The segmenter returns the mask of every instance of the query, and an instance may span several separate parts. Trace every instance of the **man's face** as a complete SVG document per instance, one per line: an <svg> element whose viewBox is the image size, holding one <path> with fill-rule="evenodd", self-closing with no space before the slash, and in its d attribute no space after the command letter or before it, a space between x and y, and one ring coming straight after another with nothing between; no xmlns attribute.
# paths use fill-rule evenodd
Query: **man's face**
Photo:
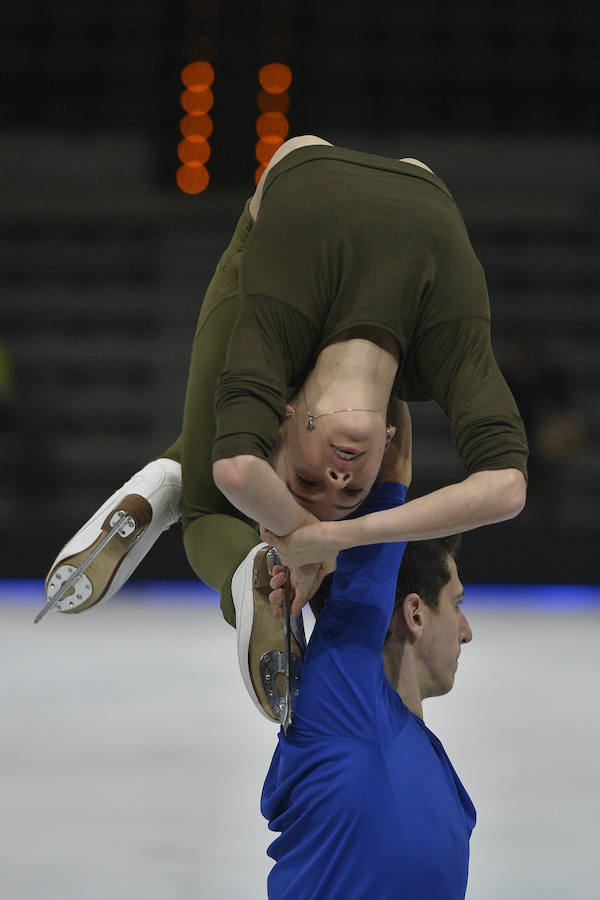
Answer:
<svg viewBox="0 0 600 900"><path fill-rule="evenodd" d="M462 644L470 642L472 638L472 632L469 624L461 609L461 604L464 590L459 578L455 561L449 556L447 562L451 580L440 591L438 608L434 609L425 606L424 613L425 618L420 659L420 682L422 698L440 696L450 691L453 685Z"/></svg>

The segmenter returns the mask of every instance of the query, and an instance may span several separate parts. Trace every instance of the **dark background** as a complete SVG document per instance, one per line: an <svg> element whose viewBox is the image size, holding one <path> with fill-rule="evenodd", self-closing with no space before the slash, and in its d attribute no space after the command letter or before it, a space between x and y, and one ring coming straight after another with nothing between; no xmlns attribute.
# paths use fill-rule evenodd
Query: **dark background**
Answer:
<svg viewBox="0 0 600 900"><path fill-rule="evenodd" d="M283 60L292 68L290 134L315 133L335 143L391 156L414 156L427 162L448 184L467 221L473 243L486 270L493 312L495 350L520 404L532 445L530 498L526 511L514 522L479 530L464 539L463 576L470 581L597 583L600 402L600 177L599 173L600 15L597 4L475 2L366 3L362 1L235 3L203 0L65 0L60 4L22 0L1 9L0 77L3 88L0 146L0 258L1 262L0 369L1 424L0 577L42 577L62 544L124 479L167 446L179 431L188 356L202 294L243 202L253 190L257 73L263 63ZM215 70L210 188L198 196L183 195L176 186L182 67L194 59L211 59ZM415 496L464 476L442 415L432 404L415 408ZM140 577L191 578L176 529L171 530L140 567Z"/></svg>

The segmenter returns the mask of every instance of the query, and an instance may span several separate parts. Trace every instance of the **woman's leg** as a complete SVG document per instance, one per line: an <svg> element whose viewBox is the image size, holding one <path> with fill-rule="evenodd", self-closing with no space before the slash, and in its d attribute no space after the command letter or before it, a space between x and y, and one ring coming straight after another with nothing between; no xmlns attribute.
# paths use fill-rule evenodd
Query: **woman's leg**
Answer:
<svg viewBox="0 0 600 900"><path fill-rule="evenodd" d="M240 308L239 268L246 237L253 223L246 208L230 245L220 262L206 293L200 314L191 356L181 440L166 451L175 454L180 450L182 467L182 512L185 549L191 566L201 579L221 592L221 605L224 617L230 624L235 625L235 615L231 593L231 578L239 563L260 540L256 527L228 502L212 480L212 447L215 433L214 398L217 380L224 366L229 338Z"/></svg>
<svg viewBox="0 0 600 900"><path fill-rule="evenodd" d="M163 531L177 521L183 493L184 542L193 568L204 581L224 592L223 606L225 618L233 625L235 620L230 587L231 575L237 565L260 540L255 527L241 516L215 487L212 478L212 446L215 428L213 410L216 382L224 363L230 333L240 306L239 264L244 244L253 222L246 206L230 244L220 261L204 298L193 348L182 435L157 459L147 465L114 493L63 548L50 569L46 584L47 600L57 595L62 583L83 565L82 576L79 581L84 590L71 589L56 607L65 612L79 612L113 596L123 585ZM136 528L125 534L117 533L96 552L110 529L112 521L121 509L136 516ZM92 552L93 560L86 562Z"/></svg>
<svg viewBox="0 0 600 900"><path fill-rule="evenodd" d="M171 445L170 445L168 449L163 452L159 458L165 458L181 464L181 435L179 435L175 442Z"/></svg>
<svg viewBox="0 0 600 900"><path fill-rule="evenodd" d="M302 146L330 143L316 136L304 135L285 142L274 155L260 181L248 206L246 218L242 217L231 244L218 267L204 299L192 352L186 397L181 444L174 444L167 453L181 455L183 478L182 510L185 548L190 565L201 579L220 591L223 615L230 624L235 625L235 613L231 591L232 577L240 563L260 541L255 525L230 504L214 484L212 477L212 448L216 426L214 415L214 398L218 376L224 367L229 338L240 308L239 268L246 238L259 211L264 181L270 169L289 153Z"/></svg>
<svg viewBox="0 0 600 900"><path fill-rule="evenodd" d="M71 603L72 611L85 608L110 597L122 586L162 531L178 519L179 485L179 463L182 469L182 505L185 549L192 568L201 579L221 592L221 606L226 620L235 625L235 615L231 593L231 578L238 565L260 541L254 525L231 506L214 484L212 477L212 446L215 432L214 397L217 380L224 365L229 338L240 307L239 267L246 239L259 209L265 175L288 153L302 146L330 143L314 136L300 136L287 142L276 152L238 224L232 240L220 261L206 293L200 314L191 358L182 435L154 462L138 473L107 501L111 511L120 507L123 497L135 490L152 503L152 521L139 536L135 533L121 546L114 540L96 559L94 565L103 575L93 577L98 583L85 604ZM55 572L66 564L78 566L90 549L101 541L105 532L105 504L65 547L53 565L48 580L49 586ZM166 503L162 504L163 485L169 486ZM163 515L161 504L169 506Z"/></svg>

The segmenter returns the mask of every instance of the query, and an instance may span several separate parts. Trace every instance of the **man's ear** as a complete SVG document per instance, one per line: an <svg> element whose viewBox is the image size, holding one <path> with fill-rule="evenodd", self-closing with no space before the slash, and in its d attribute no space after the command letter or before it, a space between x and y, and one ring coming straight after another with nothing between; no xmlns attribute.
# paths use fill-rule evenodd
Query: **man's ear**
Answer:
<svg viewBox="0 0 600 900"><path fill-rule="evenodd" d="M417 640L422 636L424 625L424 603L419 594L413 592L407 595L404 599L401 607L402 613L402 624L409 639L413 641Z"/></svg>

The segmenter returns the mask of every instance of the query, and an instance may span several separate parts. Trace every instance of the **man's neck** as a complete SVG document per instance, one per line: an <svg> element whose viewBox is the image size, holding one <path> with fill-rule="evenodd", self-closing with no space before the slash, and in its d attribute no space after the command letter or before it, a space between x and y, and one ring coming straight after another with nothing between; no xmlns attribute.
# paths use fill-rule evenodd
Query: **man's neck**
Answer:
<svg viewBox="0 0 600 900"><path fill-rule="evenodd" d="M401 698L406 707L423 720L422 700L414 657L411 651L411 647L405 642L401 648L392 635L385 644L383 650L385 673L391 685Z"/></svg>

